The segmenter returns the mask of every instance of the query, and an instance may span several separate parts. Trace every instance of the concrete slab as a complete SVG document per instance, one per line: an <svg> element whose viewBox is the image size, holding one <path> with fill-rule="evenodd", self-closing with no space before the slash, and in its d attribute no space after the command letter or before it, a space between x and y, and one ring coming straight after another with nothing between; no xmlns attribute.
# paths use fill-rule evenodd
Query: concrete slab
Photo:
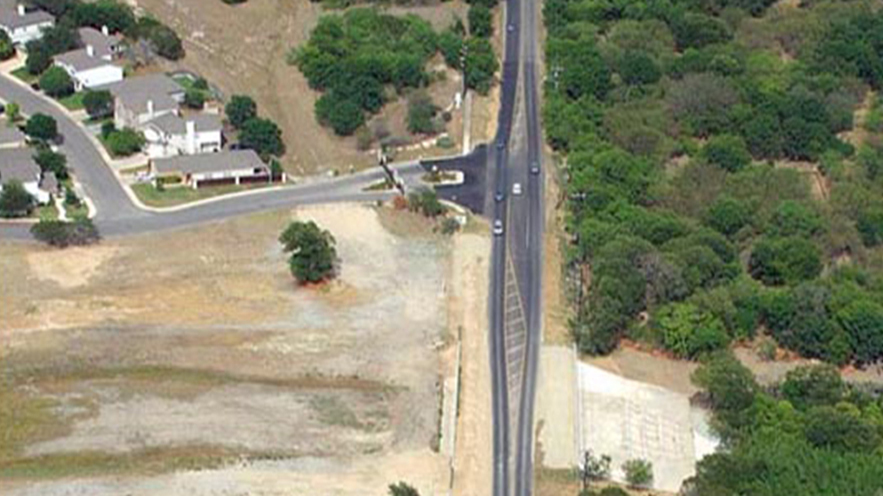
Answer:
<svg viewBox="0 0 883 496"><path fill-rule="evenodd" d="M539 435L538 455L541 450L541 465L550 468L571 468L577 465L579 458L579 439L576 434L577 428L577 368L575 352L571 347L544 345L541 349L536 407L536 416Z"/></svg>
<svg viewBox="0 0 883 496"><path fill-rule="evenodd" d="M695 474L695 461L715 449L716 441L709 431L704 415L690 406L688 396L657 386L626 379L588 364L579 363L580 404L583 422L581 430L582 446L598 455L609 455L612 460L612 478L617 481L625 481L621 466L626 460L638 458L649 460L653 465L654 479L653 488L677 493L683 480Z"/></svg>

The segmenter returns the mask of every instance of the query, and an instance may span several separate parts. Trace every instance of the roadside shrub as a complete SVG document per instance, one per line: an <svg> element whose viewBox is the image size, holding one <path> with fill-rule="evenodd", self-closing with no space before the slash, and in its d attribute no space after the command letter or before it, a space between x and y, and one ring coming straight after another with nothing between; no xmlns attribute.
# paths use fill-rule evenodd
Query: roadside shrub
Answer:
<svg viewBox="0 0 883 496"><path fill-rule="evenodd" d="M491 11L488 7L481 5L474 4L468 9L467 17L470 34L473 36L488 38L493 34L492 17Z"/></svg>
<svg viewBox="0 0 883 496"><path fill-rule="evenodd" d="M716 317L709 313L700 310L694 305L687 303L675 303L659 309L654 316L655 326L659 329L663 346L679 357L693 359L704 353L711 352L725 347L729 342L729 337L722 322Z"/></svg>
<svg viewBox="0 0 883 496"><path fill-rule="evenodd" d="M103 139L107 139L110 135L116 131L115 123L112 121L108 121L103 123L102 123L100 132Z"/></svg>
<svg viewBox="0 0 883 496"><path fill-rule="evenodd" d="M92 244L100 240L99 232L90 219L83 217L79 217L70 222L55 220L41 220L32 226L30 230L34 238L51 246L62 248L69 246L79 246Z"/></svg>
<svg viewBox="0 0 883 496"><path fill-rule="evenodd" d="M408 104L408 110L407 123L409 132L416 134L431 134L437 131L437 125L435 121L435 117L438 111L438 107L433 102L431 98L425 93L419 92L410 98Z"/></svg>
<svg viewBox="0 0 883 496"><path fill-rule="evenodd" d="M426 189L419 192L413 192L408 195L408 202L409 208L413 211L422 213L424 216L433 218L443 214L447 211L446 207L439 201L436 192L431 189Z"/></svg>
<svg viewBox="0 0 883 496"><path fill-rule="evenodd" d="M640 459L633 459L623 462L622 469L625 473L626 480L630 486L634 487L645 488L653 484L653 472L652 463L646 460Z"/></svg>

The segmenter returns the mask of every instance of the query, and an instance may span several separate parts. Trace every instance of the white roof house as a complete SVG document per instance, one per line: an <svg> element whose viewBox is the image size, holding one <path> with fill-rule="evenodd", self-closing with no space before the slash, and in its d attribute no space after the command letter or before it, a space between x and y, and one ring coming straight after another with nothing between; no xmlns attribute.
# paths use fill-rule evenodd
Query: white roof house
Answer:
<svg viewBox="0 0 883 496"><path fill-rule="evenodd" d="M114 120L117 128L123 128L127 127L140 129L149 121L166 114L178 114L178 104L183 100L185 91L177 82L162 74L153 74L145 76L130 78L114 83L96 88L109 90L115 98Z"/></svg>
<svg viewBox="0 0 883 496"><path fill-rule="evenodd" d="M21 182L27 192L37 199L38 203L45 203L50 200L50 196L48 192L40 188L41 176L41 170L39 166L35 161L32 154L32 150L23 147L19 148L4 149L0 150L0 191L2 191L3 186L14 180Z"/></svg>
<svg viewBox="0 0 883 496"><path fill-rule="evenodd" d="M23 45L30 41L42 38L42 30L54 26L55 22L55 17L43 10L28 8L20 0L0 0L0 28L7 32L14 44Z"/></svg>
<svg viewBox="0 0 883 496"><path fill-rule="evenodd" d="M142 129L147 141L147 153L152 158L159 158L177 155L192 155L200 153L211 153L220 151L222 146L222 122L218 115L204 113L181 117L175 114L167 113L144 124Z"/></svg>
<svg viewBox="0 0 883 496"><path fill-rule="evenodd" d="M215 153L176 156L168 158L159 158L151 160L150 166L151 172L156 178L177 177L181 179L183 183L196 189L201 185L227 183L240 184L244 182L270 182L270 170L253 150L232 150Z"/></svg>

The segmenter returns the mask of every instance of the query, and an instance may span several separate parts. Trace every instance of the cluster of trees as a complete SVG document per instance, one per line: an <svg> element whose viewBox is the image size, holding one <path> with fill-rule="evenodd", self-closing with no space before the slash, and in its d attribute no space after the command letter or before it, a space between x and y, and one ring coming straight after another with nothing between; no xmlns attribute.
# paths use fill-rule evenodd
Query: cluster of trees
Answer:
<svg viewBox="0 0 883 496"><path fill-rule="evenodd" d="M467 85L486 92L498 65L488 38L480 36L466 37L465 26L458 20L441 34L436 33L428 22L414 15L396 17L372 8L356 8L339 15L323 16L312 33L309 41L289 54L289 63L297 65L313 89L324 92L315 105L316 118L322 125L330 127L338 135L351 135L364 125L368 115L377 113L393 94L400 94L426 86L431 81L425 67L430 58L440 50L449 66L461 68L460 54L465 52L465 66ZM489 36L490 17L489 10L486 17L470 15L470 20L480 24L486 20L487 28L475 27ZM485 1L482 8L489 9Z"/></svg>
<svg viewBox="0 0 883 496"><path fill-rule="evenodd" d="M803 366L790 371L781 383L771 388L761 388L750 372L730 354L714 355L695 372L694 381L706 390L707 399L713 410L713 426L728 447L727 451L706 456L697 465L697 475L684 483L684 494L727 496L761 494L772 496L809 495L877 494L883 485L883 404L880 392L844 383L836 369L823 365Z"/></svg>
<svg viewBox="0 0 883 496"><path fill-rule="evenodd" d="M55 15L57 19L56 25L44 31L42 38L27 43L26 69L30 74L38 75L50 67L54 56L82 45L76 28L89 26L98 29L106 26L113 32L121 32L129 39L146 41L160 56L176 61L185 55L181 40L171 28L150 17L137 17L130 5L113 0L99 0L95 2L86 2L79 0L33 0L31 3Z"/></svg>
<svg viewBox="0 0 883 496"><path fill-rule="evenodd" d="M805 34L807 25L763 19L767 1L638 3L627 6L598 0L548 0L543 7L548 30L546 95L543 112L549 144L566 157L567 228L574 239L568 256L577 282L591 271L591 287L578 284L572 329L582 352L609 353L624 335L653 343L691 360L727 346L732 340L749 339L764 325L781 346L836 363L870 363L883 358L883 321L878 320L883 287L880 271L868 259L870 251L883 242L883 173L883 144L872 142L856 152L836 135L852 127L852 113L868 87L875 87L874 64L879 64L874 35L863 31L852 38L839 30L850 33L883 15L866 10L861 4L813 5L801 9L798 19L812 18L813 37ZM817 160L832 182L830 202L822 205L813 195L804 175L792 169L773 167L772 160ZM852 255L851 265L824 270L829 261L845 253ZM883 112L871 113L867 126L883 129ZM760 29L776 30L775 36L750 39ZM774 51L783 45L794 61L787 61ZM854 60L842 54L855 49Z"/></svg>
<svg viewBox="0 0 883 496"><path fill-rule="evenodd" d="M81 246L97 243L100 239L100 235L97 229L90 219L83 216L79 216L71 221L49 220L41 220L30 228L30 232L34 238L51 246L62 248L69 246Z"/></svg>
<svg viewBox="0 0 883 496"><path fill-rule="evenodd" d="M244 95L233 95L230 100L225 106L225 112L228 122L239 131L240 144L246 148L254 149L265 160L272 156L279 156L284 154L285 146L282 140L282 131L272 120L258 117L256 104L252 98Z"/></svg>
<svg viewBox="0 0 883 496"><path fill-rule="evenodd" d="M35 199L24 187L20 181L16 180L10 180L3 185L2 193L0 191L0 217L9 218L25 217L30 215L33 211L36 205Z"/></svg>

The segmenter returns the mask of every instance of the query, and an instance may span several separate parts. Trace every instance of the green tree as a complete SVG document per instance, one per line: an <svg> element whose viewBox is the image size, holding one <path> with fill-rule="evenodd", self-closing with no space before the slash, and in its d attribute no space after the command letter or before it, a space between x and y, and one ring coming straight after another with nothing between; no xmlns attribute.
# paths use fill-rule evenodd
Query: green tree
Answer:
<svg viewBox="0 0 883 496"><path fill-rule="evenodd" d="M434 104L432 100L426 93L421 92L415 94L409 99L408 108L407 125L409 132L417 134L430 134L436 132L436 124L434 120L439 108Z"/></svg>
<svg viewBox="0 0 883 496"><path fill-rule="evenodd" d="M184 98L184 103L188 108L200 110L204 108L206 99L204 92L194 88L186 90Z"/></svg>
<svg viewBox="0 0 883 496"><path fill-rule="evenodd" d="M824 223L821 216L812 206L805 203L792 200L784 200L778 205L773 213L770 226L767 230L768 234L774 236L799 236L808 238L818 234L824 229Z"/></svg>
<svg viewBox="0 0 883 496"><path fill-rule="evenodd" d="M862 419L859 411L854 405L846 404L835 406L824 406L813 408L808 412L806 422L806 438L813 446L832 449L847 453L872 453L880 444L880 435L876 426Z"/></svg>
<svg viewBox="0 0 883 496"><path fill-rule="evenodd" d="M294 221L290 223L280 236L279 240L283 247L283 251L289 254L289 264L292 275L301 283L313 283L321 281L333 276L335 262L337 258L334 237L327 231L322 229L313 222Z"/></svg>
<svg viewBox="0 0 883 496"><path fill-rule="evenodd" d="M27 55L25 63L25 67L27 72L32 75L39 75L49 67L52 63L52 55L44 45L38 41L32 41L27 43Z"/></svg>
<svg viewBox="0 0 883 496"><path fill-rule="evenodd" d="M46 70L41 76L39 80L39 84L41 89L51 96L58 98L70 95L74 92L74 85L73 81L67 72L59 66L53 66Z"/></svg>
<svg viewBox="0 0 883 496"><path fill-rule="evenodd" d="M315 108L315 112L318 122L323 125L331 127L337 135L346 136L353 134L360 127L364 124L365 120L364 112L360 106L351 100L339 97L335 92L329 92L324 94L316 101Z"/></svg>
<svg viewBox="0 0 883 496"><path fill-rule="evenodd" d="M67 161L65 155L53 151L48 147L39 147L34 158L35 162L39 165L42 171L51 171L60 180L64 180L68 178Z"/></svg>
<svg viewBox="0 0 883 496"><path fill-rule="evenodd" d="M489 91L494 75L499 68L499 64L489 40L485 38L472 38L466 41L465 73L466 85L470 88L474 89L480 93L485 94Z"/></svg>
<svg viewBox="0 0 883 496"><path fill-rule="evenodd" d="M34 238L51 246L62 248L69 246L79 246L92 244L100 240L100 234L90 219L83 217L77 217L72 222L67 222L56 220L41 220L36 224L31 227L30 231Z"/></svg>
<svg viewBox="0 0 883 496"><path fill-rule="evenodd" d="M34 139L45 141L49 141L53 140L58 136L57 123L53 117L40 113L36 113L28 120L24 128L24 132L29 136Z"/></svg>
<svg viewBox="0 0 883 496"><path fill-rule="evenodd" d="M285 154L285 148L282 138L282 132L276 124L276 123L268 119L256 118L252 118L244 123L240 131L239 139L243 146L254 150L259 154L263 156L279 156Z"/></svg>
<svg viewBox="0 0 883 496"><path fill-rule="evenodd" d="M418 211L427 217L436 217L445 213L447 209L440 202L436 193L433 189L425 189L418 192L409 193L408 200L409 208L414 211Z"/></svg>
<svg viewBox="0 0 883 496"><path fill-rule="evenodd" d="M90 117L94 119L105 117L112 114L114 109L114 105L113 98L110 92L105 90L92 91L88 90L83 97L83 104Z"/></svg>
<svg viewBox="0 0 883 496"><path fill-rule="evenodd" d="M883 208L870 208L859 213L856 223L856 227L861 237L862 242L865 246L872 247L883 244Z"/></svg>
<svg viewBox="0 0 883 496"><path fill-rule="evenodd" d="M732 35L724 22L720 19L703 14L697 13L687 13L680 19L674 23L673 30L678 47L682 50L688 48L700 48L711 44L724 42L730 39Z"/></svg>
<svg viewBox="0 0 883 496"><path fill-rule="evenodd" d="M15 55L16 51L11 39L6 31L0 30L0 51L0 60L7 60L11 58Z"/></svg>
<svg viewBox="0 0 883 496"><path fill-rule="evenodd" d="M610 70L594 43L590 40L567 40L554 38L549 40L547 50L550 66L554 70L553 80L566 95L572 99L578 99L585 95L592 95L600 100L604 99L612 86Z"/></svg>
<svg viewBox="0 0 883 496"><path fill-rule="evenodd" d="M131 128L125 128L121 130L117 130L109 134L106 139L106 143L111 153L115 156L125 157L141 151L146 141L143 134Z"/></svg>
<svg viewBox="0 0 883 496"><path fill-rule="evenodd" d="M816 406L834 405L842 399L846 392L846 386L836 368L830 365L808 365L798 367L788 372L780 387L781 392L784 398L797 408L804 411Z"/></svg>
<svg viewBox="0 0 883 496"><path fill-rule="evenodd" d="M493 34L492 19L492 15L490 9L484 5L472 4L468 11L467 18L469 26L469 31L472 36L483 37L487 38Z"/></svg>
<svg viewBox="0 0 883 496"><path fill-rule="evenodd" d="M29 216L35 205L35 199L29 194L18 180L10 180L4 184L0 193L0 217L9 218Z"/></svg>
<svg viewBox="0 0 883 496"><path fill-rule="evenodd" d="M810 241L799 237L788 237L779 239L763 238L756 242L752 250L749 262L749 270L752 276L768 285L793 284L814 278L819 275L822 269L821 253L818 247Z"/></svg>
<svg viewBox="0 0 883 496"><path fill-rule="evenodd" d="M624 471L626 480L630 486L635 487L646 488L651 486L653 481L653 470L652 463L643 459L632 459L624 462L621 469Z"/></svg>
<svg viewBox="0 0 883 496"><path fill-rule="evenodd" d="M883 306L876 302L866 299L860 299L852 302L837 312L836 317L838 323L848 336L851 347L854 352L855 359L861 364L868 364L873 363L883 358Z"/></svg>
<svg viewBox="0 0 883 496"><path fill-rule="evenodd" d="M255 102L251 97L243 95L233 95L225 107L225 113L231 125L236 128L240 128L244 123L253 118L257 117L257 106Z"/></svg>
<svg viewBox="0 0 883 496"><path fill-rule="evenodd" d="M701 354L721 349L729 343L729 338L722 322L716 317L688 303L676 303L664 307L658 311L654 317L655 323L660 332L663 346L682 358L695 358Z"/></svg>
<svg viewBox="0 0 883 496"><path fill-rule="evenodd" d="M721 233L729 237L733 236L744 227L749 224L752 219L753 213L751 208L747 203L728 196L725 196L718 199L710 206L706 215L706 224Z"/></svg>
<svg viewBox="0 0 883 496"><path fill-rule="evenodd" d="M710 138L702 150L703 157L710 163L731 172L737 172L749 164L751 160L751 156L744 141L741 137L732 135L717 135Z"/></svg>
<svg viewBox="0 0 883 496"><path fill-rule="evenodd" d="M661 70L653 58L645 52L641 51L627 51L623 56L619 64L619 72L623 82L629 85L638 85L651 84L657 82L661 76Z"/></svg>
<svg viewBox="0 0 883 496"><path fill-rule="evenodd" d="M720 352L709 357L693 374L692 378L694 383L706 390L711 405L715 414L715 421L725 438L731 438L751 424L753 420L749 411L754 402L759 390L758 386L751 371L744 366L729 352Z"/></svg>
<svg viewBox="0 0 883 496"><path fill-rule="evenodd" d="M455 30L449 28L442 32L439 37L439 48L449 68L461 69L461 62L460 58L464 44L463 35Z"/></svg>
<svg viewBox="0 0 883 496"><path fill-rule="evenodd" d="M133 10L129 5L111 0L98 0L97 2L89 3L77 3L70 14L78 26L90 26L97 29L107 26L113 32L128 31L134 26L136 19Z"/></svg>
<svg viewBox="0 0 883 496"><path fill-rule="evenodd" d="M419 492L415 488L404 482L400 481L399 483L395 484L391 484L388 489L389 489L389 496L419 496Z"/></svg>

